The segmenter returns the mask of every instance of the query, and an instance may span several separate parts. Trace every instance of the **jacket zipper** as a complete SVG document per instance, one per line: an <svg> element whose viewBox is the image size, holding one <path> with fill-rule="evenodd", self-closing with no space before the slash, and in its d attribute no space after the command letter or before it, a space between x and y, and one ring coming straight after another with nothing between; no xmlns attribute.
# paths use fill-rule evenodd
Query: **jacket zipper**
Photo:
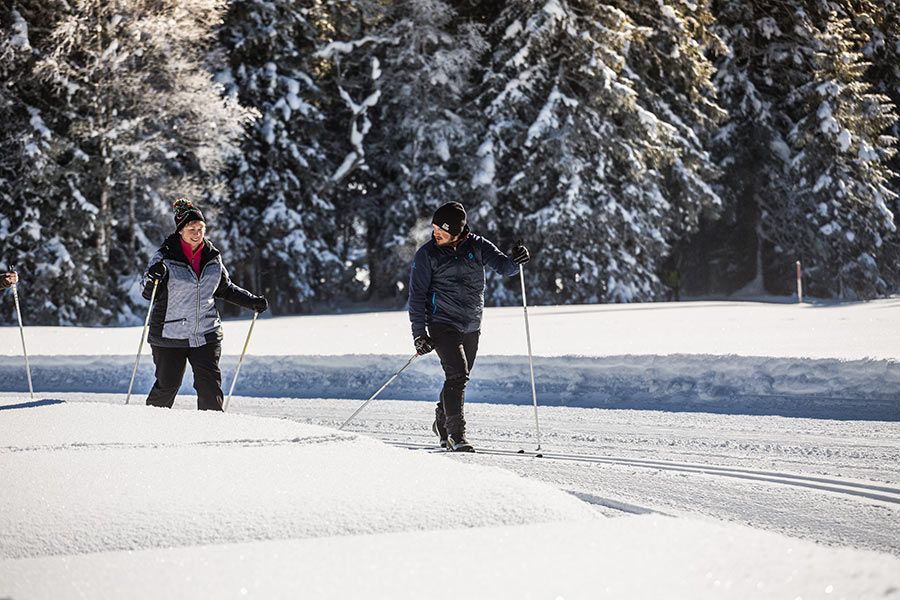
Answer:
<svg viewBox="0 0 900 600"><path fill-rule="evenodd" d="M209 261L202 267L199 276L197 276L197 303L196 301L197 316L195 326L195 331L194 336L198 335L199 330L200 316L200 284L204 270L214 261Z"/></svg>
<svg viewBox="0 0 900 600"><path fill-rule="evenodd" d="M203 269L201 269L200 274L196 276L196 290L197 294L196 307L196 314L195 329L194 336L198 335L199 330L200 312L200 283L202 275Z"/></svg>

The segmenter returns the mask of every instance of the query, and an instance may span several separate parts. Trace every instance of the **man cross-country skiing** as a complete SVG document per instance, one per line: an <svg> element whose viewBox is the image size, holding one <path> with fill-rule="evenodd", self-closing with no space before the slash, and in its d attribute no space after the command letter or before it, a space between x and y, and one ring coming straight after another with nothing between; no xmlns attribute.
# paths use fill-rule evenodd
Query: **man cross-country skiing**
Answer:
<svg viewBox="0 0 900 600"><path fill-rule="evenodd" d="M511 257L503 253L490 241L469 231L464 207L460 203L450 202L437 209L432 220L433 234L431 240L417 250L411 269L409 292L409 312L416 351L420 356L436 350L445 374L445 380L435 412L434 431L440 438L442 445L453 451L475 451L465 439L464 392L477 352L484 303L485 265L504 276L511 276L519 271L519 265L529 261L528 249L521 245L514 247Z"/></svg>

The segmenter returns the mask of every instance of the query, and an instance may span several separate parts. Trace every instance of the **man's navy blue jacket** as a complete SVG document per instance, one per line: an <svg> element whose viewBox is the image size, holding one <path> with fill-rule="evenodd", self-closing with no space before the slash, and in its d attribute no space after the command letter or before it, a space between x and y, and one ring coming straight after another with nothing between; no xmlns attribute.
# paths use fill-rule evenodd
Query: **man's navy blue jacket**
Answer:
<svg viewBox="0 0 900 600"><path fill-rule="evenodd" d="M485 265L502 275L510 276L518 272L519 267L490 241L480 236L470 233L455 249L449 246L438 246L433 238L417 250L411 269L409 289L409 312L413 338L426 335L426 325L440 323L452 326L463 333L473 332L480 329L484 305Z"/></svg>

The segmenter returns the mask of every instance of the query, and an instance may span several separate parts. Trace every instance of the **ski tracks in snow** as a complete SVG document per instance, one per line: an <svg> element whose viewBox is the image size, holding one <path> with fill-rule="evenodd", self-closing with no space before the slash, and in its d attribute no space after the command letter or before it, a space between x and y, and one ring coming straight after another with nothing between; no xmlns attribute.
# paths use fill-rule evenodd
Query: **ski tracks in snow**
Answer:
<svg viewBox="0 0 900 600"><path fill-rule="evenodd" d="M202 447L251 447L297 445L311 445L352 441L358 436L350 434L334 434L330 435L309 436L278 439L268 439L250 438L215 440L205 440L180 443L162 442L131 443L121 442L98 442L94 443L86 442L25 446L0 446L0 453L13 452L34 452L80 450L127 450L140 449Z"/></svg>
<svg viewBox="0 0 900 600"><path fill-rule="evenodd" d="M879 485L845 479L818 477L772 471L745 469L709 464L703 464L661 460L644 460L625 457L576 454L563 454L548 452L528 452L517 450L478 447L476 453L481 454L549 460L618 465L708 475L716 477L737 478L774 484L806 488L872 500L889 504L900 505L900 488ZM387 444L410 449L434 448L434 445L383 439ZM623 502L619 504L626 507L623 512L633 512L640 514L657 511ZM615 508L613 500L603 499L608 507ZM596 496L585 494L590 497Z"/></svg>

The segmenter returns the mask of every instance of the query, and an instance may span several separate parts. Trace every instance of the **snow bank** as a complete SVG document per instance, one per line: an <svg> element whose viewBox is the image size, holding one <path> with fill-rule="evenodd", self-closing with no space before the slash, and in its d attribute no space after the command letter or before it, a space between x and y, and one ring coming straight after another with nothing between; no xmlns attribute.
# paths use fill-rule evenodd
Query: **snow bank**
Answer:
<svg viewBox="0 0 900 600"><path fill-rule="evenodd" d="M846 419L900 420L900 345L895 342L900 327L900 298L875 302L831 305L801 305L753 302L703 302L544 307L529 309L540 403L566 406L681 410ZM263 319L257 323L236 393L272 397L368 398L413 354L407 314L398 312ZM126 392L140 328L71 328L39 327L27 329L36 389L42 392ZM467 399L474 402L529 403L531 397L521 308L487 309L478 359ZM419 360L384 393L386 398L432 400L442 375L434 354ZM17 328L0 328L0 391L27 390ZM227 387L247 332L248 321L227 321L222 366ZM136 387L139 403L153 381L152 358L144 356ZM190 394L191 379L188 373L182 391Z"/></svg>
<svg viewBox="0 0 900 600"><path fill-rule="evenodd" d="M656 516L644 516L575 523L552 523L533 525L264 542L0 561L0 593L20 598L61 600L71 598L113 599L202 598L388 598L392 600L447 599L597 599L689 598L695 600L730 598L889 598L900 584L900 559L870 552L835 549L743 527Z"/></svg>
<svg viewBox="0 0 900 600"><path fill-rule="evenodd" d="M815 418L900 421L900 363L892 361L677 355L671 356L536 357L535 372L539 402L543 405L793 416ZM345 356L253 356L246 358L234 393L245 396L368 399L409 357L386 355ZM43 392L122 392L127 391L134 357L123 356L36 357L31 360L35 386ZM532 404L528 357L479 356L467 392L467 401L503 404ZM401 400L435 400L443 375L435 354L418 359L381 396ZM0 356L0 391L27 391L27 383L21 375L21 360ZM152 360L146 358L140 368L132 401L142 405L154 379ZM230 383L238 358L225 356L221 362L226 390ZM182 394L193 394L192 375L188 371L181 389Z"/></svg>
<svg viewBox="0 0 900 600"><path fill-rule="evenodd" d="M581 501L540 482L524 480L506 471L469 465L438 455L392 448L369 438L285 420L139 407L64 403L0 411L0 469L5 483L0 487L0 557L14 558L236 542L529 523L596 518L596 513Z"/></svg>

